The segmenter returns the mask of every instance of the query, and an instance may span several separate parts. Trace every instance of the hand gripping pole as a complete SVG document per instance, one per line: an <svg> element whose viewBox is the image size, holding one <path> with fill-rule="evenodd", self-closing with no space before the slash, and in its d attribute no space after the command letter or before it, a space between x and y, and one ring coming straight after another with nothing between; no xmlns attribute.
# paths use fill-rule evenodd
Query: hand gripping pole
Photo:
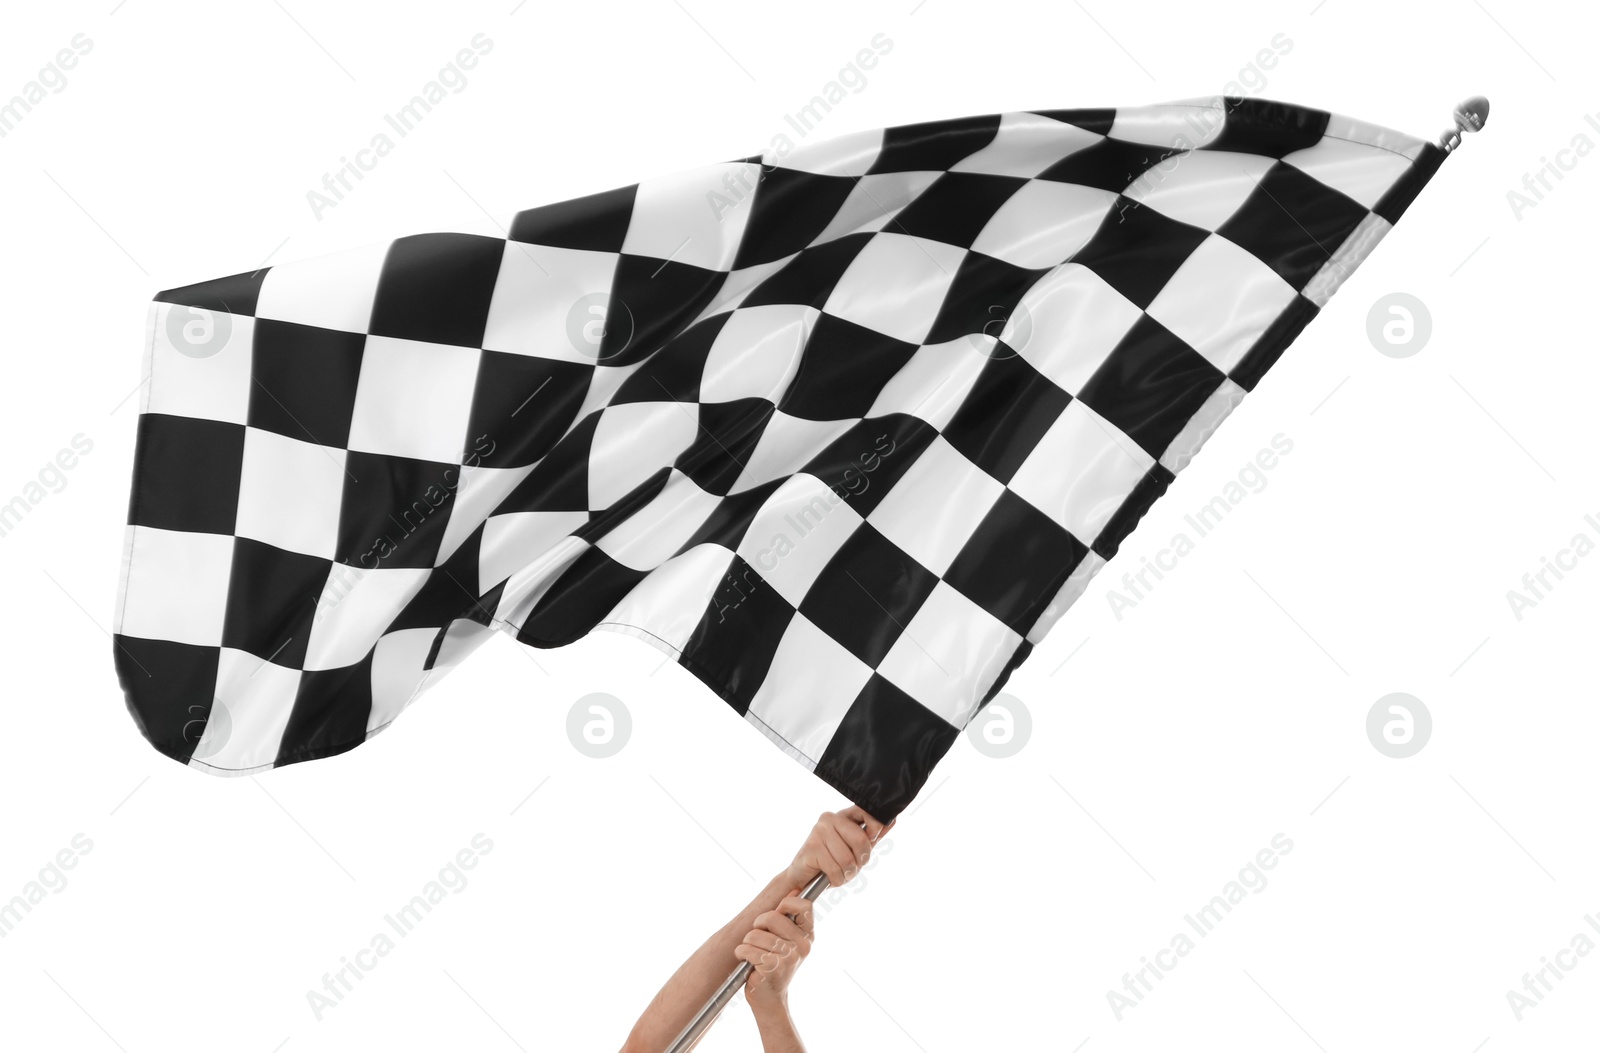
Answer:
<svg viewBox="0 0 1600 1053"><path fill-rule="evenodd" d="M751 970L750 962L741 962L668 1048L667 1053L688 1053L745 983ZM801 893L802 898L813 903L829 885L828 877L818 874Z"/></svg>

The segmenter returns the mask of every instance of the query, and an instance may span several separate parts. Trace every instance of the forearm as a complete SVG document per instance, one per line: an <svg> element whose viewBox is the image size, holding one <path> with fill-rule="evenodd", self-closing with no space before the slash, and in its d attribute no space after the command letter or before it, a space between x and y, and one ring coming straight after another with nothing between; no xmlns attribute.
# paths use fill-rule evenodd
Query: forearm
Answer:
<svg viewBox="0 0 1600 1053"><path fill-rule="evenodd" d="M790 1017L785 999L782 1003L758 1008L752 1007L762 1043L763 1053L804 1053L804 1047Z"/></svg>
<svg viewBox="0 0 1600 1053"><path fill-rule="evenodd" d="M678 1035L738 963L734 951L753 926L757 916L772 908L795 886L785 870L775 876L744 908L711 936L682 964L656 995L634 1027L624 1047L624 1053L661 1053ZM800 1049L797 1039L795 1045L770 1047L786 1052Z"/></svg>

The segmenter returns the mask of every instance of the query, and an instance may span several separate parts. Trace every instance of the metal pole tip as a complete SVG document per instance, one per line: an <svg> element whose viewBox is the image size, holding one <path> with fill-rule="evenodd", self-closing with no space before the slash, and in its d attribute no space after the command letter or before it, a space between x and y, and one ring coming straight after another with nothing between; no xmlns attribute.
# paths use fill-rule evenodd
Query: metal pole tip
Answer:
<svg viewBox="0 0 1600 1053"><path fill-rule="evenodd" d="M1460 103L1453 112L1454 128L1444 133L1439 144L1447 153L1452 152L1460 143L1464 133L1474 133L1481 130L1486 123L1490 112L1490 104L1486 97L1474 96Z"/></svg>
<svg viewBox="0 0 1600 1053"><path fill-rule="evenodd" d="M1456 127L1463 132L1470 133L1480 131L1486 123L1490 112L1490 104L1488 99L1482 96L1474 96L1460 103L1454 111L1454 119Z"/></svg>

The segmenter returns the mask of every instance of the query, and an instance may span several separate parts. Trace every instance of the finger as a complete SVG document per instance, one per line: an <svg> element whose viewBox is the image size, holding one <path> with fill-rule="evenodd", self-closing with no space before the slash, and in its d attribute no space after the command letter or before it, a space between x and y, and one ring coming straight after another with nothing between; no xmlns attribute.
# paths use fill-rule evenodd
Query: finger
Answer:
<svg viewBox="0 0 1600 1053"><path fill-rule="evenodd" d="M777 913L794 918L794 922L808 937L814 935L814 926L815 916L813 903L797 895L790 895L783 900L776 909Z"/></svg>
<svg viewBox="0 0 1600 1053"><path fill-rule="evenodd" d="M763 942L747 941L742 946L749 949L750 953L745 960L749 960L754 969L765 974L770 974L786 967L792 968L806 957L806 952L801 950L798 945L782 941L773 940L779 945L776 949L770 948Z"/></svg>
<svg viewBox="0 0 1600 1053"><path fill-rule="evenodd" d="M854 877L857 867L853 853L839 834L829 825L822 824L818 826L816 833L821 843L822 850L817 861L833 886L841 887Z"/></svg>
<svg viewBox="0 0 1600 1053"><path fill-rule="evenodd" d="M791 867L790 876L801 880L803 884L808 884L822 872L818 861L823 851L815 845L817 837L809 836Z"/></svg>
<svg viewBox="0 0 1600 1053"><path fill-rule="evenodd" d="M806 945L809 941L808 933L786 915L779 910L771 911L758 916L755 923L758 929L762 929L781 939L800 946L805 950L809 949Z"/></svg>
<svg viewBox="0 0 1600 1053"><path fill-rule="evenodd" d="M858 867L866 864L871 853L872 843L866 832L862 827L842 816L836 816L832 826L853 852L855 857L855 862Z"/></svg>
<svg viewBox="0 0 1600 1053"><path fill-rule="evenodd" d="M735 949L735 957L751 965L751 982L755 982L757 978L771 973L778 965L780 961L777 955L772 952L746 944L742 944Z"/></svg>
<svg viewBox="0 0 1600 1053"><path fill-rule="evenodd" d="M771 953L781 958L796 951L795 944L765 929L758 928L750 931L743 940L744 944L756 947Z"/></svg>
<svg viewBox="0 0 1600 1053"><path fill-rule="evenodd" d="M884 824L877 820L857 806L851 806L838 813L853 823L865 827L868 838L875 842L887 829Z"/></svg>
<svg viewBox="0 0 1600 1053"><path fill-rule="evenodd" d="M829 845L829 837L838 838L832 834L824 816L817 823L809 835L803 851L803 857L808 866L825 878L830 885L838 886L844 882L841 864L834 861L834 854Z"/></svg>

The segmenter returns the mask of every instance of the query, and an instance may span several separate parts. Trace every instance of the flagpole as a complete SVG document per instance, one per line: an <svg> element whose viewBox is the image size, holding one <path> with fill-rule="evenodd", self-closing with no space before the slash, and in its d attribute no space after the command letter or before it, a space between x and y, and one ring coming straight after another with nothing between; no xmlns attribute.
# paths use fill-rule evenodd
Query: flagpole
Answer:
<svg viewBox="0 0 1600 1053"><path fill-rule="evenodd" d="M665 1053L688 1053L744 984L751 969L751 962L741 962L667 1049ZM829 885L827 876L819 874L801 893L801 898L813 903Z"/></svg>

